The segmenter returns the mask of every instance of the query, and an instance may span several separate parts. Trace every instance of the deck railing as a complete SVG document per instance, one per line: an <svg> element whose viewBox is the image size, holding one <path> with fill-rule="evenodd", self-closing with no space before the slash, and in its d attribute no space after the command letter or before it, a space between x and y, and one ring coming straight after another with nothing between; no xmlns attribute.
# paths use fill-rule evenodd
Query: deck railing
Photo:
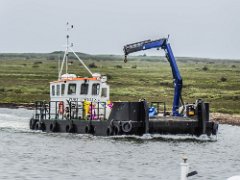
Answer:
<svg viewBox="0 0 240 180"><path fill-rule="evenodd" d="M157 102L151 102L149 103L149 107L154 107L156 110L156 115L166 116L167 115L166 108L166 103L161 101Z"/></svg>
<svg viewBox="0 0 240 180"><path fill-rule="evenodd" d="M41 119L50 119L67 120L65 119L72 120L101 120L105 120L107 119L107 115L106 111L107 107L107 103L105 102L99 102L79 101L69 101L68 100L67 105L62 102L64 101L48 101L50 102L42 101L36 101L35 104L35 118L40 120Z"/></svg>

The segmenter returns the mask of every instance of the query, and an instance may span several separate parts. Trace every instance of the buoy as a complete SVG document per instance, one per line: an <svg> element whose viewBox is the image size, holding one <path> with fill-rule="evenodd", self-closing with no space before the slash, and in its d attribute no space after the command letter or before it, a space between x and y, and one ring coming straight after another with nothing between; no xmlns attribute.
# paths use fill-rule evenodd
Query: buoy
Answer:
<svg viewBox="0 0 240 180"><path fill-rule="evenodd" d="M179 164L181 165L181 169L180 180L187 180L189 176L190 177L193 176L199 173L197 171L193 171L189 173L189 163L186 161L188 160L186 156L183 156L182 159L183 159L183 163Z"/></svg>

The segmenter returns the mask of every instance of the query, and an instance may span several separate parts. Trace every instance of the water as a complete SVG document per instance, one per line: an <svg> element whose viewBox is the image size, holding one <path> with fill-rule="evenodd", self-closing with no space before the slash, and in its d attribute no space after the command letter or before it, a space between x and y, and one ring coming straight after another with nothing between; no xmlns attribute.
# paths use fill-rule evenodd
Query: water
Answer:
<svg viewBox="0 0 240 180"><path fill-rule="evenodd" d="M186 155L189 159L191 170L197 170L199 174L188 179L197 180L223 180L234 175L240 174L240 127L224 125L220 125L218 140L211 140L203 138L194 138L187 136L157 136L151 137L149 134L142 137L129 136L131 137L96 137L87 135L43 133L38 131L32 131L28 129L28 121L34 111L23 109L7 109L1 108L0 113L0 179L71 179L92 180L90 179L115 180L139 179L142 180L178 180L180 176L180 164L182 155Z"/></svg>

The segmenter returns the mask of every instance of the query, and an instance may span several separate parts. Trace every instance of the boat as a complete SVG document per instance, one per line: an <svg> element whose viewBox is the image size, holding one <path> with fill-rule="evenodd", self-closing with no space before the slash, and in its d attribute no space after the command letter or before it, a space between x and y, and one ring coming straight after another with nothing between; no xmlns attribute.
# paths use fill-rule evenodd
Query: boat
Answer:
<svg viewBox="0 0 240 180"><path fill-rule="evenodd" d="M73 49L69 42L69 35L67 35L67 45L58 75L58 79L50 83L50 101L36 101L34 114L30 121L30 129L35 130L40 130L46 132L62 132L71 133L90 134L98 136L129 135L158 134L186 134L198 136L205 134L208 136L216 135L218 130L218 124L209 119L209 103L205 103L203 100L199 99L194 103L180 106L181 96L181 79L177 82L175 77L175 92L172 113L166 112L166 103L160 101L152 102L148 102L144 99L134 102L119 101L115 102L110 102L110 87L107 82L107 77L97 73L92 73L91 71ZM169 44L166 39L161 39L156 41L144 41L124 46L125 57L130 53L140 50L144 50L154 47L168 48ZM68 58L69 52L72 52L89 73L91 77L83 77L68 73ZM172 68L177 67L174 57L171 51L166 51L170 63ZM64 65L67 71L63 74ZM173 71L179 69L173 69Z"/></svg>

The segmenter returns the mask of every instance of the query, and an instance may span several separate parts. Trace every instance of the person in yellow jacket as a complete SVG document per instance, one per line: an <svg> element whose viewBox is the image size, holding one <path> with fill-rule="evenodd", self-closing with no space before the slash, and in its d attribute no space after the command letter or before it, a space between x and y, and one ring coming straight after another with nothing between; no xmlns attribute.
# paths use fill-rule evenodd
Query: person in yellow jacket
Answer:
<svg viewBox="0 0 240 180"><path fill-rule="evenodd" d="M83 108L84 110L83 114L83 118L87 120L89 113L91 102L89 101L84 100L83 103Z"/></svg>

